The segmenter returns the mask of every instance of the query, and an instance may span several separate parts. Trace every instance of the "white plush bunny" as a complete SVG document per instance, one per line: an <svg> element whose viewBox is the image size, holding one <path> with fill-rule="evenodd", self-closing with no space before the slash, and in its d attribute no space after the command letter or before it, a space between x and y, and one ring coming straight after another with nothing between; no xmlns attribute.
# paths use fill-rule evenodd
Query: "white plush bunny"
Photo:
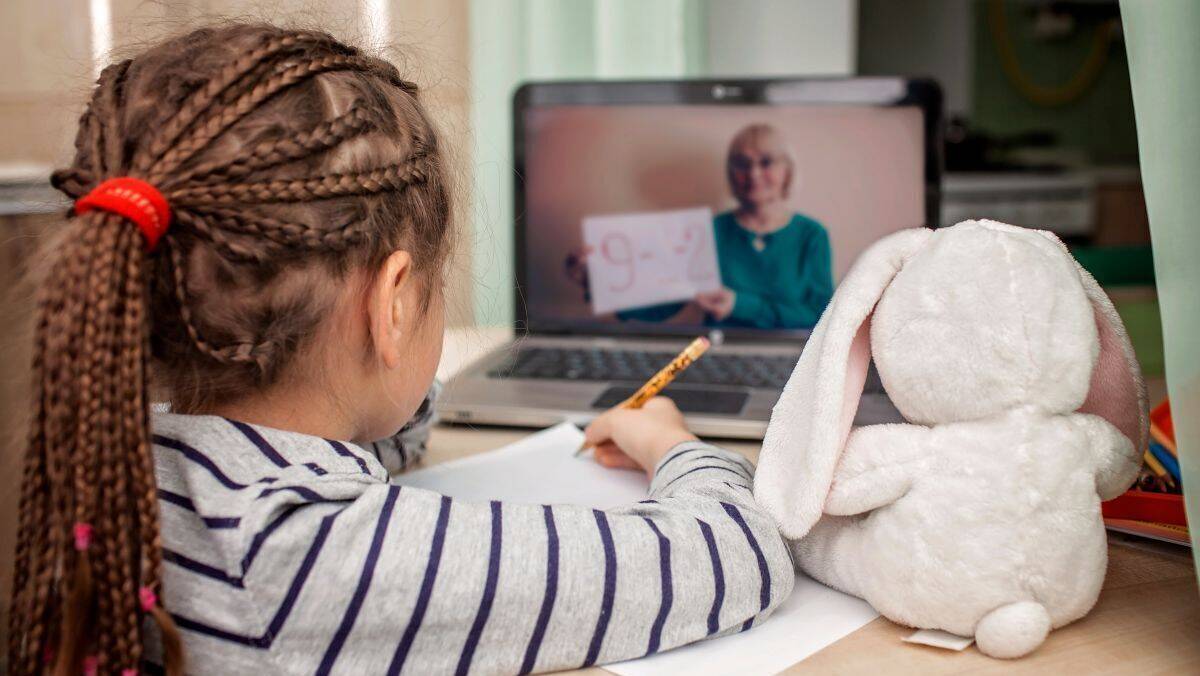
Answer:
<svg viewBox="0 0 1200 676"><path fill-rule="evenodd" d="M1131 347L1111 302L1053 234L987 221L968 221L949 228L905 230L885 238L866 251L847 274L813 332L773 414L763 445L754 493L792 543L797 567L821 582L863 598L894 622L974 637L981 652L996 657L1019 657L1039 647L1049 630L1084 616L1095 603L1105 574L1107 549L1099 502L1122 494L1136 477L1148 429L1144 385ZM887 392L908 423L851 428L871 356Z"/></svg>

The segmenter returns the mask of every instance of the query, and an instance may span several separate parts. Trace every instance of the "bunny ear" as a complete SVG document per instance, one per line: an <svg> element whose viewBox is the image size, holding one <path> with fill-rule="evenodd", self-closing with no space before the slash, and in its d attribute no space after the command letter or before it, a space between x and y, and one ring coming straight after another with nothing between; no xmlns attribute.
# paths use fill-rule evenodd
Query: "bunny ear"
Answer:
<svg viewBox="0 0 1200 676"><path fill-rule="evenodd" d="M1148 440L1149 425L1146 388L1135 353L1122 322L1111 301L1091 275L1076 262L1084 289L1093 307L1100 346L1098 359L1092 373L1088 394L1079 411L1099 416L1107 420L1132 442L1137 451L1145 450Z"/></svg>
<svg viewBox="0 0 1200 676"><path fill-rule="evenodd" d="M1148 444L1149 423L1146 386L1140 371L1140 366L1123 324L1111 301L1089 272L1084 269L1055 235L1045 231L1036 231L1059 247L1074 264L1085 292L1092 306L1099 340L1099 355L1091 376L1088 393L1078 412L1096 415L1104 418L1132 442L1136 450L1144 450Z"/></svg>
<svg viewBox="0 0 1200 676"><path fill-rule="evenodd" d="M781 532L788 538L802 538L821 516L834 471L857 410L870 359L869 328L871 311L903 264L933 235L928 229L908 229L888 236L866 250L843 279L808 340L802 354L775 407L762 446L755 483L755 498L773 517Z"/></svg>

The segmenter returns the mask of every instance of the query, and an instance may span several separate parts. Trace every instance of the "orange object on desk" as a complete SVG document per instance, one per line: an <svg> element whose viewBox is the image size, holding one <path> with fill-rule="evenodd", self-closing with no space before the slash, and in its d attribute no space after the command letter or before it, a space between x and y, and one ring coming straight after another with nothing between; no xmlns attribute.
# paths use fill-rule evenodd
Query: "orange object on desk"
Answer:
<svg viewBox="0 0 1200 676"><path fill-rule="evenodd" d="M1169 402L1169 399L1165 399L1150 411L1150 421L1169 437L1173 443L1175 439L1175 435Z"/></svg>
<svg viewBox="0 0 1200 676"><path fill-rule="evenodd" d="M1103 517L1107 519L1124 519L1160 523L1181 526L1187 525L1182 494L1155 493L1137 490L1130 490L1114 499L1101 504Z"/></svg>

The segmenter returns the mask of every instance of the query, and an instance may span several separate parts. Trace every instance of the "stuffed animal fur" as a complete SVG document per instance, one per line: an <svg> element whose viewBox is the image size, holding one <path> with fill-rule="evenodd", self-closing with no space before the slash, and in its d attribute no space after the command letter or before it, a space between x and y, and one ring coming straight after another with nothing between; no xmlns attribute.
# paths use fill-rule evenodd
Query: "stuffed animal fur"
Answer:
<svg viewBox="0 0 1200 676"><path fill-rule="evenodd" d="M773 413L760 458L754 493L790 541L797 567L821 582L867 600L883 615L898 623L974 637L980 650L993 657L1016 658L1037 649L1049 631L1084 616L1096 602L1106 569L1106 540L1099 504L1124 492L1136 478L1148 430L1144 386L1131 346L1111 302L1053 234L987 221L968 221L949 228L905 230L881 240L864 253L844 279L813 332ZM886 391L908 423L850 428L872 357Z"/></svg>

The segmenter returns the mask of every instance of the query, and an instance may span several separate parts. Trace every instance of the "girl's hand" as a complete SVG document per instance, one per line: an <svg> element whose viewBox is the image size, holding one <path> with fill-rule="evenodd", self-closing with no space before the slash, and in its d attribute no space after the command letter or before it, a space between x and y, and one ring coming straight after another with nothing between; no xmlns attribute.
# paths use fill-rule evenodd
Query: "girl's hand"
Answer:
<svg viewBox="0 0 1200 676"><path fill-rule="evenodd" d="M726 287L716 291L697 294L694 302L719 321L726 319L731 313L736 301L736 293Z"/></svg>
<svg viewBox="0 0 1200 676"><path fill-rule="evenodd" d="M687 428L682 414L671 400L665 397L655 397L646 402L641 409L614 408L597 417L585 430L585 440L594 447L594 457L599 464L611 468L642 469L652 478L655 467L670 450L680 443L698 440Z"/></svg>

